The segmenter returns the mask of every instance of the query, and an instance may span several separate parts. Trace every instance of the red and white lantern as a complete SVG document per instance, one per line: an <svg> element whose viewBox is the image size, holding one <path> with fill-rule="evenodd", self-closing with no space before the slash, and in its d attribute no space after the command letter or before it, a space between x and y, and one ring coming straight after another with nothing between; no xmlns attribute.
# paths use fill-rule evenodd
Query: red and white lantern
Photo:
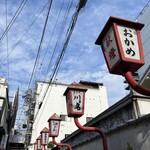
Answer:
<svg viewBox="0 0 150 150"><path fill-rule="evenodd" d="M49 118L48 123L49 121L49 136L52 137L57 137L59 134L60 124L61 118L55 113Z"/></svg>
<svg viewBox="0 0 150 150"><path fill-rule="evenodd" d="M41 139L41 134L37 139L37 150L42 150Z"/></svg>
<svg viewBox="0 0 150 150"><path fill-rule="evenodd" d="M37 150L37 140L34 144L34 150Z"/></svg>
<svg viewBox="0 0 150 150"><path fill-rule="evenodd" d="M110 17L102 31L96 41L96 44L101 45L104 56L110 73L122 75L127 71L134 72L138 70L143 64L144 66L144 57L140 32L144 25L140 23L130 21L114 17Z"/></svg>
<svg viewBox="0 0 150 150"><path fill-rule="evenodd" d="M68 87L65 92L64 94L66 97L67 109L68 117L81 117L84 113L85 97L85 93L87 90L88 89L79 84L75 83L74 83L69 86Z"/></svg>
<svg viewBox="0 0 150 150"><path fill-rule="evenodd" d="M48 144L49 136L49 132L48 128L45 127L40 133L41 133L41 144L43 145L47 145Z"/></svg>

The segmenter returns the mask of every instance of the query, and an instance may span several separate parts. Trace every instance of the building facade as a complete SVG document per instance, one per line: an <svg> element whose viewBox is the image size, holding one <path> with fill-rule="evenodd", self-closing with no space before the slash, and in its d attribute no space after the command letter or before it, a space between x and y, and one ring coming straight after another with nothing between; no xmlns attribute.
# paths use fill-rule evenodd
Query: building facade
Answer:
<svg viewBox="0 0 150 150"><path fill-rule="evenodd" d="M144 24L143 30L142 28L141 33L141 34L143 46L144 54L145 64L141 69L140 68L138 72L140 77L142 77L147 69L150 67L150 47L149 49L150 45L150 33L149 35L150 31L150 6L148 3L143 9L140 14L137 20L139 20L137 21Z"/></svg>
<svg viewBox="0 0 150 150"><path fill-rule="evenodd" d="M18 108L19 90L19 88L15 94L14 93L13 101L11 102L9 102L9 92L8 85L5 78L0 77L0 150L4 150L9 149L11 150L11 143L13 138L14 140L14 128L16 117L17 112Z"/></svg>
<svg viewBox="0 0 150 150"><path fill-rule="evenodd" d="M9 132L9 107L8 92L8 86L5 79L4 78L0 78L0 149L5 149L7 145L8 138Z"/></svg>
<svg viewBox="0 0 150 150"><path fill-rule="evenodd" d="M76 125L75 127L74 119L67 116L66 99L64 95L63 95L65 91L69 85L65 84L57 83L53 83L48 87L48 83L44 82L37 82L36 89L36 95L35 100L36 98L36 103L34 112L34 116L32 129L31 138L29 149L33 149L33 144L39 136L43 128L46 127L48 128L48 120L54 113L58 114L61 118L62 119L58 138L56 139L58 142L63 139L69 135L77 129ZM105 86L101 83L90 82L84 81L80 81L79 85L80 84L86 86L88 90L87 91L85 95L85 110L84 114L79 120L81 124L85 124L86 123L102 112L108 108L108 104L106 90ZM47 91L46 93L44 92Z"/></svg>

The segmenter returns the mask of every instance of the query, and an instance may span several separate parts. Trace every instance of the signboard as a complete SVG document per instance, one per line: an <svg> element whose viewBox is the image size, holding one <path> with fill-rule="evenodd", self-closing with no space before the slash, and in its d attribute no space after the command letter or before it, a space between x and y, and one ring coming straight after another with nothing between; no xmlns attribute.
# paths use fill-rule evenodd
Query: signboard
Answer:
<svg viewBox="0 0 150 150"><path fill-rule="evenodd" d="M85 95L85 91L81 90L82 91L78 90L69 90L66 96L67 103L67 107L68 117L79 117L83 115L84 111L84 105Z"/></svg>
<svg viewBox="0 0 150 150"><path fill-rule="evenodd" d="M55 136L57 136L59 132L59 122L61 121L56 120L52 120L51 123L51 134Z"/></svg>
<svg viewBox="0 0 150 150"><path fill-rule="evenodd" d="M106 56L107 56L106 58L108 62L110 70L120 59L120 58L117 45L116 42L114 33L112 28L110 28L110 29L104 38L103 42L102 42L105 52Z"/></svg>
<svg viewBox="0 0 150 150"><path fill-rule="evenodd" d="M84 113L84 109L85 97L85 93L87 90L87 88L75 82L73 83L69 86L67 88L65 92L64 93L65 97L66 96L67 109L68 117L81 117Z"/></svg>
<svg viewBox="0 0 150 150"><path fill-rule="evenodd" d="M110 17L102 31L96 41L96 44L101 45L104 56L110 73L122 75L124 75L126 71L129 71L133 73L137 71L140 67L144 65L144 56L143 52L142 43L140 32L144 25L140 23L134 22L127 20L122 19L115 17Z"/></svg>
<svg viewBox="0 0 150 150"><path fill-rule="evenodd" d="M42 150L41 139L37 139L37 150Z"/></svg>
<svg viewBox="0 0 150 150"><path fill-rule="evenodd" d="M123 52L125 57L126 58L138 60L140 60L140 55L139 50L140 52L139 48L137 36L137 32L134 28L130 28L122 26L118 26L120 25L117 26L121 42L122 48L123 48Z"/></svg>
<svg viewBox="0 0 150 150"><path fill-rule="evenodd" d="M72 94L72 103L73 109L72 107L73 111L73 112L78 113L78 112L82 112L83 110L83 92L81 91L74 91L73 89Z"/></svg>
<svg viewBox="0 0 150 150"><path fill-rule="evenodd" d="M43 131L42 136L42 145L47 145L49 137L49 131L48 133L44 133Z"/></svg>

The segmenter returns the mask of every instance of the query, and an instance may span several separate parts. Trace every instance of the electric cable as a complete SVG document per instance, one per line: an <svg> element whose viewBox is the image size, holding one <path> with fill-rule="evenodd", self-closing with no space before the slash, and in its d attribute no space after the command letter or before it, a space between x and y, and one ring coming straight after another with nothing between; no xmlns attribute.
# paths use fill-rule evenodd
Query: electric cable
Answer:
<svg viewBox="0 0 150 150"><path fill-rule="evenodd" d="M28 91L29 90L32 80L33 77L35 72L38 60L40 52L42 45L43 40L45 33L46 27L48 20L51 8L52 4L52 0L49 1L49 6L46 18L44 26L42 33L41 41L40 42L37 53L34 65L32 73L30 79L28 87ZM19 117L19 118L20 120L20 118L22 114L22 111ZM18 121L19 123L19 119Z"/></svg>
<svg viewBox="0 0 150 150"><path fill-rule="evenodd" d="M62 49L58 57L52 72L50 76L50 81L49 79L48 85L45 91L44 95L42 99L43 102L45 98L48 91L53 80L56 76L58 72L59 68L65 53L70 39L72 34L77 21L78 16L80 11L85 5L87 1L88 0L81 0L76 8L76 10L72 18L71 22L67 31L65 41ZM37 116L37 113L34 119L34 122Z"/></svg>
<svg viewBox="0 0 150 150"><path fill-rule="evenodd" d="M50 2L47 15L46 18L44 26L42 33L42 35L38 49L35 61L33 69L29 82L28 89L29 89L34 75L35 73L36 68L38 60L42 45L43 40L45 33L46 28L49 16L52 4L52 1L54 0L50 0Z"/></svg>
<svg viewBox="0 0 150 150"><path fill-rule="evenodd" d="M6 42L7 56L7 78L9 82L9 60L8 53L9 55L8 42L8 32L6 35ZM5 13L6 19L6 30L7 28L7 22L8 24L7 20L8 22L7 14L8 16L7 11L7 0L5 0L5 7L6 15Z"/></svg>
<svg viewBox="0 0 150 150"><path fill-rule="evenodd" d="M0 38L0 42L2 42L2 41L12 26L16 20L23 9L27 1L28 0L23 0L15 13L13 17L8 25L6 29L3 33Z"/></svg>
<svg viewBox="0 0 150 150"><path fill-rule="evenodd" d="M59 12L55 23L53 28L52 33L49 40L48 45L45 52L41 62L39 70L40 70L42 66L45 59L46 55L48 51L49 46L52 40L52 38L54 35L55 30L58 23L58 21L60 17L62 9L64 4L64 0L63 1L61 5L60 11ZM53 55L52 53L52 56L49 62L50 62L49 64L51 63ZM46 75L48 73L48 69L47 68ZM54 53L54 52L53 51L53 53ZM45 82L45 79L44 80ZM49 66L49 65L48 65L48 66Z"/></svg>
<svg viewBox="0 0 150 150"><path fill-rule="evenodd" d="M52 59L54 55L56 48L58 44L58 40L59 41L61 36L62 36L64 28L66 27L64 27L66 24L67 18L68 16L73 3L73 0L72 0L70 4L69 3L68 8L66 12L64 17L64 21L63 21L60 29L58 39L57 37L57 42L56 42L54 50L52 55L51 58ZM45 98L48 91L52 82L52 78L50 78L50 79L47 86L45 90L42 98L42 103L44 101L44 97ZM38 112L37 112L34 118L34 121L36 119ZM50 67L50 63L51 61L50 59L49 65L48 69ZM51 89L50 90L51 92Z"/></svg>
<svg viewBox="0 0 150 150"><path fill-rule="evenodd" d="M61 52L58 58L52 74L51 77L50 81L51 80L53 80L53 77L55 79L59 70L60 66L62 61L68 45L70 39L72 34L77 21L78 16L81 9L82 8L84 7L87 1L85 0L80 0L77 8L75 13L74 14L72 18L72 20L68 29L68 32L67 32L65 41Z"/></svg>
<svg viewBox="0 0 150 150"><path fill-rule="evenodd" d="M71 25L70 25L68 30L66 31L68 31L66 35L67 37L66 36L63 48L58 57L55 65L53 69L53 71L50 77L50 81L48 83L49 86L50 86L50 85L54 78L55 74L58 70L57 69L59 68L60 64L62 61L62 59L64 55L69 42L69 40L73 31L75 25L77 20L78 15L80 10L78 6L76 11L78 12L75 12L75 16L74 14L71 22ZM35 115L34 119L34 121L36 117ZM46 95L47 92L44 94ZM48 90L49 87L48 87L47 90Z"/></svg>
<svg viewBox="0 0 150 150"><path fill-rule="evenodd" d="M139 17L143 12L148 5L149 5L150 1L150 0L147 1L147 2L139 14L135 19L136 20L138 20Z"/></svg>
<svg viewBox="0 0 150 150"><path fill-rule="evenodd" d="M33 25L39 17L46 7L48 5L49 1L49 0L47 2L43 7L36 17L33 21L28 27L26 31L25 31L21 37L15 45L13 49L8 53L7 57L6 57L1 61L0 66L2 65L11 54L15 49L20 42L21 42L24 37L28 32Z"/></svg>
<svg viewBox="0 0 150 150"><path fill-rule="evenodd" d="M51 66L52 60L53 59L56 52L56 47L57 49L58 44L60 41L64 32L65 27L67 22L67 18L68 18L71 7L72 7L73 1L71 1L71 2L68 6L68 7L64 16L64 18L61 25L57 40L52 54L51 57L50 61L49 62L45 77L44 82L46 79Z"/></svg>
<svg viewBox="0 0 150 150"><path fill-rule="evenodd" d="M63 34L64 28L65 24L66 26L66 21L70 11L71 7L73 3L73 2L72 0L65 15L64 20L61 26L58 38L57 37L57 41L55 45L53 53L51 57L51 59L48 66L48 69L50 68L52 57L53 59L54 54L56 51L56 49L61 38ZM47 89L46 87L45 93L43 97L43 101L45 97L49 87L52 81L54 75L52 74L55 74L55 68L54 66L52 73L50 77L50 80ZM57 61L56 64L55 66L57 66ZM48 74L48 70L47 71Z"/></svg>
<svg viewBox="0 0 150 150"><path fill-rule="evenodd" d="M26 31L24 33L21 38L17 43L14 48L11 52L13 52L13 51L18 44L20 43L24 36L25 36L32 26L36 21L39 17L41 13L42 13L49 3L49 0L47 2L43 7L34 20L30 25ZM19 116L18 121L18 123L20 119L23 112L23 109ZM25 105L25 102L24 102L22 107L26 106ZM6 57L4 61L3 59L3 61L0 65L7 59ZM10 52L9 55L11 54Z"/></svg>

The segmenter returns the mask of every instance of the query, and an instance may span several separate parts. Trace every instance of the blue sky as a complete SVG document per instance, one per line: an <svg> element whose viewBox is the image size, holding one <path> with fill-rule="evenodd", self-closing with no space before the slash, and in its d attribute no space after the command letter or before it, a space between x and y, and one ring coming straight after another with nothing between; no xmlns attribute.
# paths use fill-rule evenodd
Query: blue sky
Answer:
<svg viewBox="0 0 150 150"><path fill-rule="evenodd" d="M134 21L148 1L149 0L116 0L112 1L108 0L88 0L85 8L81 10L78 20L72 35L58 73L56 79L60 82L69 84L75 81L86 80L96 82L103 82L107 89L109 105L113 104L122 98L126 95L123 82L124 78L120 76L110 74L107 69L102 52L100 47L95 44L96 39L110 16L115 16ZM47 11L47 6L23 38L21 38L33 21L38 15L42 8L46 4L47 0L28 0L26 4L17 19L12 26L7 35L0 43L0 49L1 53L0 58L0 76L6 78L9 85L10 97L19 85L21 95L28 89L29 82L33 68L34 63L42 32ZM35 78L32 81L31 87L33 87L36 80L44 80L47 67L57 40L60 28L67 6L71 0L64 0L64 3L62 11L60 15L58 23L52 37L51 37L56 21L63 0L54 0L52 5L45 36L43 42L37 70ZM7 23L8 25L21 2L16 0L11 1L7 0ZM0 18L0 34L1 36L6 28L6 10L5 1L1 1ZM56 60L55 59L63 44L65 35L63 33L62 38L59 42L57 48L57 52L52 62L47 78L48 80ZM79 0L73 0L73 2L65 28L65 33L67 29L73 13ZM51 38L51 40L44 61L42 62L43 57ZM7 47L7 36L8 38L8 50ZM7 59L7 55L11 52L11 53Z"/></svg>

